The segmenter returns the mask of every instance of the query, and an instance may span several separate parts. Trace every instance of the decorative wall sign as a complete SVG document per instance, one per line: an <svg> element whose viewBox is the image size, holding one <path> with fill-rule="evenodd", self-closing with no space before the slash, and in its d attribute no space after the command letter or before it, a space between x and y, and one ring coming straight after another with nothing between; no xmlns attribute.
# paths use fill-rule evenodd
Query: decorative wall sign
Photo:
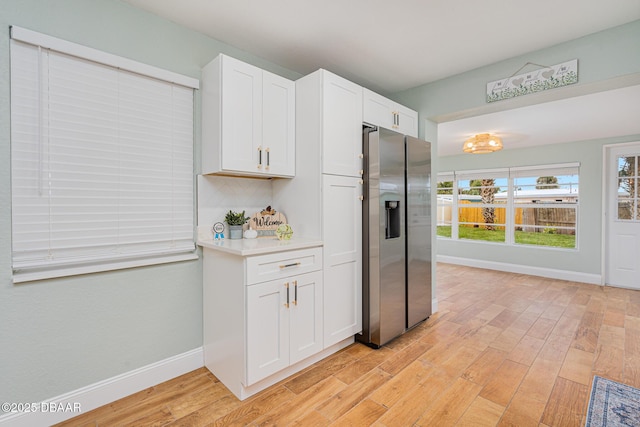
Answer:
<svg viewBox="0 0 640 427"><path fill-rule="evenodd" d="M548 67L541 66L541 69L494 81L487 84L487 102L492 102L516 97L572 84L577 83L578 79L578 60L574 59L566 62ZM525 65L538 65L528 63Z"/></svg>
<svg viewBox="0 0 640 427"><path fill-rule="evenodd" d="M249 227L257 231L258 235L257 238L266 237L276 237L276 230L280 224L287 224L286 217L281 213L276 211L269 206L263 210L252 215L249 222Z"/></svg>

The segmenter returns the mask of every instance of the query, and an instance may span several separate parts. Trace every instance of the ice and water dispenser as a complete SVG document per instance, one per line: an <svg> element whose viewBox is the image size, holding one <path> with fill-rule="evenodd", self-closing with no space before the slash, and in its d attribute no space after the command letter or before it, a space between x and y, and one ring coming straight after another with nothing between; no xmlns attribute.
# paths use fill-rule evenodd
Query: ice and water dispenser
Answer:
<svg viewBox="0 0 640 427"><path fill-rule="evenodd" d="M400 237L401 223L401 216L400 201L396 200L389 200L385 202L385 213L386 217L385 221L386 227L385 238L388 239L396 238Z"/></svg>

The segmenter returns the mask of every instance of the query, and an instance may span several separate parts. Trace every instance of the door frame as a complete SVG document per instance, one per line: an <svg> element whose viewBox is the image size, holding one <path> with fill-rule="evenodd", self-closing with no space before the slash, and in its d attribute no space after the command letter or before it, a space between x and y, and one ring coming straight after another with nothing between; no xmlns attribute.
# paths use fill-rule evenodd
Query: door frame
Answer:
<svg viewBox="0 0 640 427"><path fill-rule="evenodd" d="M602 207L601 242L601 285L606 286L608 267L607 263L609 244L608 240L609 214L609 189L611 174L612 172L610 166L611 155L612 151L619 148L637 146L640 151L640 140L622 143L608 144L603 145L603 154L602 159L603 163L602 184L602 198L601 203Z"/></svg>

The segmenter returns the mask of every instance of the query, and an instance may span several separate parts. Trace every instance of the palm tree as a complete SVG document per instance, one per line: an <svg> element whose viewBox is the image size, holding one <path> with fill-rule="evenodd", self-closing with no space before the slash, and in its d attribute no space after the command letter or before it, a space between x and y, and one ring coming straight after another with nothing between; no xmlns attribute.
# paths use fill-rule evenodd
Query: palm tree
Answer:
<svg viewBox="0 0 640 427"><path fill-rule="evenodd" d="M451 181L446 181L442 182L438 182L437 185L438 190L438 194L453 194L453 182Z"/></svg>
<svg viewBox="0 0 640 427"><path fill-rule="evenodd" d="M541 177L538 177L536 181L536 189L555 189L560 188L557 177L553 176L545 176Z"/></svg>
<svg viewBox="0 0 640 427"><path fill-rule="evenodd" d="M492 205L495 200L494 194L498 192L498 188L495 187L495 179L482 179L480 180L472 180L470 183L470 187L474 187L479 188L479 192L481 199L483 205ZM495 230L494 224L495 222L495 208L491 206L492 207L483 206L482 211L483 218L485 225L485 229L490 230Z"/></svg>

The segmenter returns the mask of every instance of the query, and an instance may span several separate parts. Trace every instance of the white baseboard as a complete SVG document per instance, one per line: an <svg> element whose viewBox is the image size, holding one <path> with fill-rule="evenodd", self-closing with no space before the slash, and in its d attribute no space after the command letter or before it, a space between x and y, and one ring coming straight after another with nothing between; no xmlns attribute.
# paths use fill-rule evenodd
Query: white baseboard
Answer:
<svg viewBox="0 0 640 427"><path fill-rule="evenodd" d="M189 372L204 366L203 348L198 348L169 358L125 373L41 402L32 404L30 409L34 412L24 412L8 413L0 417L0 427L41 426L50 425L64 421L92 410L132 394Z"/></svg>
<svg viewBox="0 0 640 427"><path fill-rule="evenodd" d="M591 284L602 285L601 274L592 274L572 271L538 267L481 260L442 255L437 255L437 261L440 262L466 266L530 275Z"/></svg>

